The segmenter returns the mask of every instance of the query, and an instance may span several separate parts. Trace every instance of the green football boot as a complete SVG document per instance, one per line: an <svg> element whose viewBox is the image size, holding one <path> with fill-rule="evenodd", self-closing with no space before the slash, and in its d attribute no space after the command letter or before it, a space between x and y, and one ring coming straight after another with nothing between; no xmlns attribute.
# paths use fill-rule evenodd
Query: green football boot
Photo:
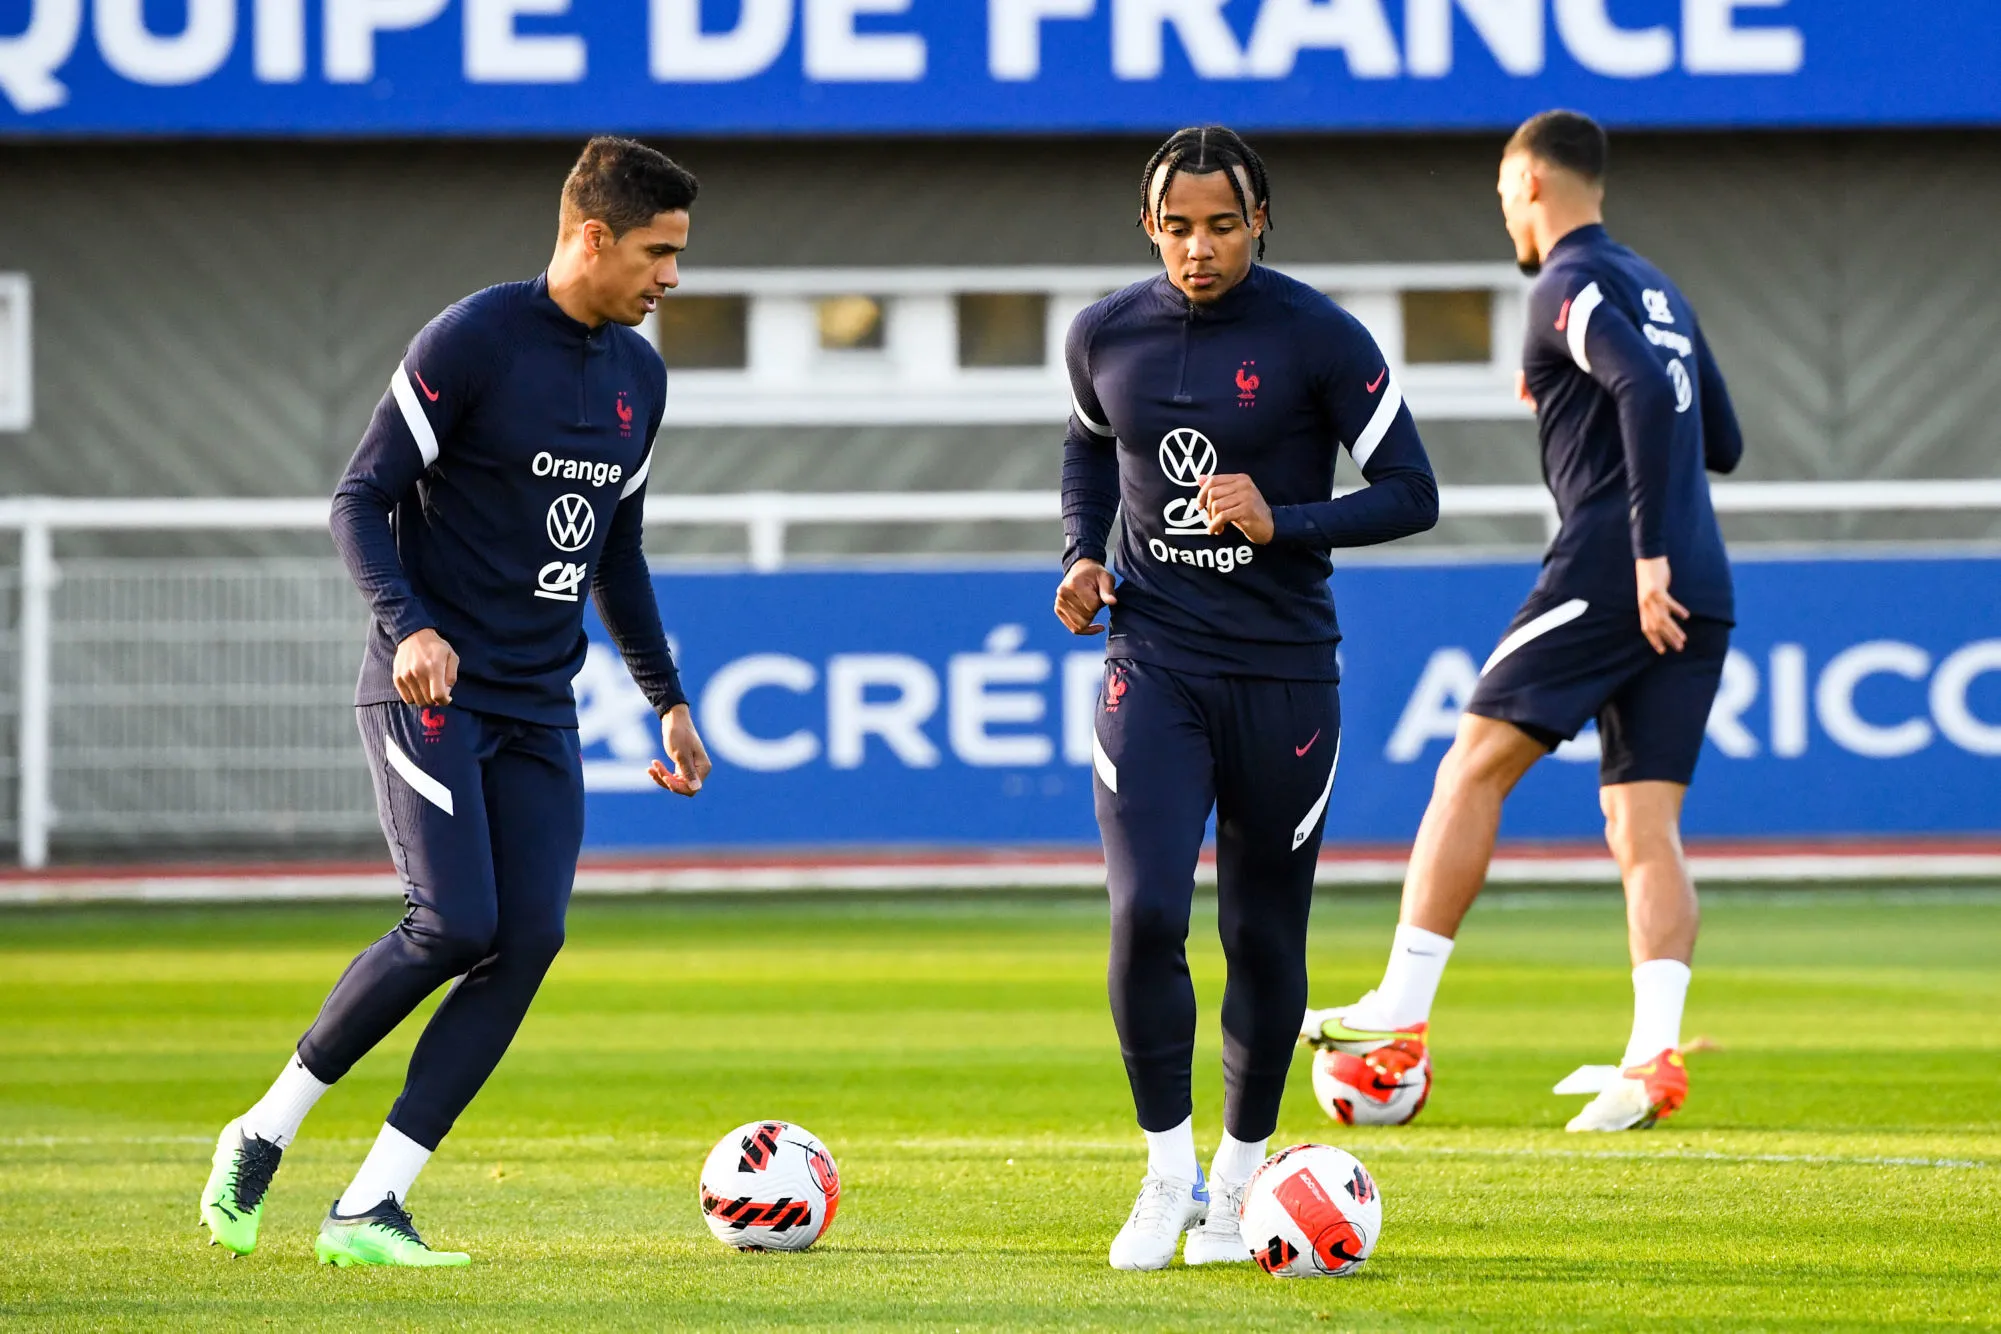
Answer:
<svg viewBox="0 0 2001 1334"><path fill-rule="evenodd" d="M454 1267L470 1265L472 1259L468 1253L433 1251L418 1234L408 1211L391 1195L368 1211L355 1216L339 1216L337 1200L322 1226L315 1248L319 1263L347 1267L358 1265L413 1267Z"/></svg>
<svg viewBox="0 0 2001 1334"><path fill-rule="evenodd" d="M212 1158L212 1170L200 1199L200 1217L212 1236L210 1244L224 1246L235 1258L250 1254L256 1247L264 1197L284 1152L278 1144L244 1133L236 1120L224 1126Z"/></svg>

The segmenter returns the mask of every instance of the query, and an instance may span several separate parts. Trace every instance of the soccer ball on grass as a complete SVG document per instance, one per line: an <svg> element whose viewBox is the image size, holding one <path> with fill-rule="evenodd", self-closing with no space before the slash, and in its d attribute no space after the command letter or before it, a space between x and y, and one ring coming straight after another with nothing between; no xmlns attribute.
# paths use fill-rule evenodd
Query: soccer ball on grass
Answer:
<svg viewBox="0 0 2001 1334"><path fill-rule="evenodd" d="M1290 1147L1270 1157L1252 1176L1245 1190L1241 1219L1242 1236L1260 1267L1278 1278L1351 1275L1370 1256L1382 1230L1382 1194L1364 1166L1348 1152L1327 1146L1309 1144Z"/></svg>
<svg viewBox="0 0 2001 1334"><path fill-rule="evenodd" d="M1432 1087L1432 1070L1427 1050L1418 1045L1398 1040L1361 1055L1337 1050L1318 1050L1312 1065L1312 1084L1317 1101L1332 1119L1346 1125L1402 1125L1414 1119L1424 1107Z"/></svg>
<svg viewBox="0 0 2001 1334"><path fill-rule="evenodd" d="M699 1193L702 1212L712 1232L726 1245L741 1251L801 1251L815 1243L832 1223L840 1201L840 1180L834 1160L820 1140L799 1126L780 1121L751 1122L727 1133L710 1152L702 1170Z"/></svg>

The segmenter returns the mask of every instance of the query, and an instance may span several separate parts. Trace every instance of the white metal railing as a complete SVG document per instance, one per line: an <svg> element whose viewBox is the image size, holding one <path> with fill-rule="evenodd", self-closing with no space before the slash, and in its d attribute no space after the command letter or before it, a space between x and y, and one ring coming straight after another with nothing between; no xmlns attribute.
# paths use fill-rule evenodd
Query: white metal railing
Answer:
<svg viewBox="0 0 2001 1334"><path fill-rule="evenodd" d="M220 531L325 529L330 503L317 499L118 500L14 498L0 500L0 529L19 533L18 610L16 621L16 837L23 866L45 865L51 824L53 594L61 579L54 543L58 532L203 530ZM917 524L947 522L1052 521L1060 517L1060 495L1054 491L966 491L919 493L746 493L722 495L658 495L647 498L646 519L650 525L724 525L744 528L750 567L769 572L784 567L789 528L803 524ZM1711 487L1715 506L1722 513L2001 511L2001 479L1843 482L1718 482ZM1441 512L1447 517L1531 517L1554 523L1549 493L1537 486L1448 486L1441 488Z"/></svg>

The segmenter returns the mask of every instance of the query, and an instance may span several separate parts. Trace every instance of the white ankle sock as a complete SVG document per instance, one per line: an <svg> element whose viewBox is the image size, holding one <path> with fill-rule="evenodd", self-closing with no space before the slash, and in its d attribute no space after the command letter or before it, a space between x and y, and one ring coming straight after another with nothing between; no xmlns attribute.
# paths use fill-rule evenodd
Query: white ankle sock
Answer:
<svg viewBox="0 0 2001 1334"><path fill-rule="evenodd" d="M1240 1184L1245 1183L1268 1156L1268 1138L1255 1141L1238 1140L1226 1131L1222 1136L1211 1165L1210 1174L1212 1180Z"/></svg>
<svg viewBox="0 0 2001 1334"><path fill-rule="evenodd" d="M1175 1127L1163 1132L1143 1131L1148 1147L1148 1172L1190 1182L1196 1180L1199 1170L1194 1141L1191 1116Z"/></svg>
<svg viewBox="0 0 2001 1334"><path fill-rule="evenodd" d="M1692 974L1689 965L1673 959L1656 959L1641 963L1633 970L1634 1014L1630 1038L1621 1065L1627 1067L1647 1061L1669 1048L1679 1047L1685 1001Z"/></svg>
<svg viewBox="0 0 2001 1334"><path fill-rule="evenodd" d="M432 1152L389 1125L385 1124L356 1176L336 1206L336 1213L348 1217L369 1211L388 1196L394 1196L399 1203L407 1205L408 1193Z"/></svg>
<svg viewBox="0 0 2001 1334"><path fill-rule="evenodd" d="M276 1144L281 1148L288 1147L297 1134L305 1116L331 1085L321 1082L306 1069L295 1053L287 1063L280 1075L263 1097L239 1119L244 1133Z"/></svg>
<svg viewBox="0 0 2001 1334"><path fill-rule="evenodd" d="M1379 1019L1393 1028L1427 1021L1455 941L1450 938L1405 923L1397 927L1383 979L1376 992Z"/></svg>

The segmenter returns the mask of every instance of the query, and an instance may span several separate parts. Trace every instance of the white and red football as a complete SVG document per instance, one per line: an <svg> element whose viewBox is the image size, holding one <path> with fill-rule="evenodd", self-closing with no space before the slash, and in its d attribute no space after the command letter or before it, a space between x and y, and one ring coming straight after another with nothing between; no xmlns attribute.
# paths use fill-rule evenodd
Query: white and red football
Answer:
<svg viewBox="0 0 2001 1334"><path fill-rule="evenodd" d="M1382 1229L1382 1196L1367 1169L1350 1153L1328 1146L1307 1144L1291 1147L1272 1155L1252 1176L1245 1190L1241 1219L1242 1236L1259 1265L1275 1277L1343 1276L1352 1273L1372 1254Z"/></svg>
<svg viewBox="0 0 2001 1334"><path fill-rule="evenodd" d="M727 1133L710 1152L702 1169L699 1190L702 1212L712 1232L723 1244L742 1251L801 1251L814 1244L833 1222L841 1198L837 1165L820 1139L800 1127L783 1121L751 1122Z"/></svg>
<svg viewBox="0 0 2001 1334"><path fill-rule="evenodd" d="M1421 1044L1402 1041L1387 1043L1363 1055L1324 1049L1316 1053L1312 1066L1312 1084L1317 1101L1332 1119L1347 1125L1402 1125L1414 1119L1424 1108L1432 1088L1432 1069L1427 1050Z"/></svg>

